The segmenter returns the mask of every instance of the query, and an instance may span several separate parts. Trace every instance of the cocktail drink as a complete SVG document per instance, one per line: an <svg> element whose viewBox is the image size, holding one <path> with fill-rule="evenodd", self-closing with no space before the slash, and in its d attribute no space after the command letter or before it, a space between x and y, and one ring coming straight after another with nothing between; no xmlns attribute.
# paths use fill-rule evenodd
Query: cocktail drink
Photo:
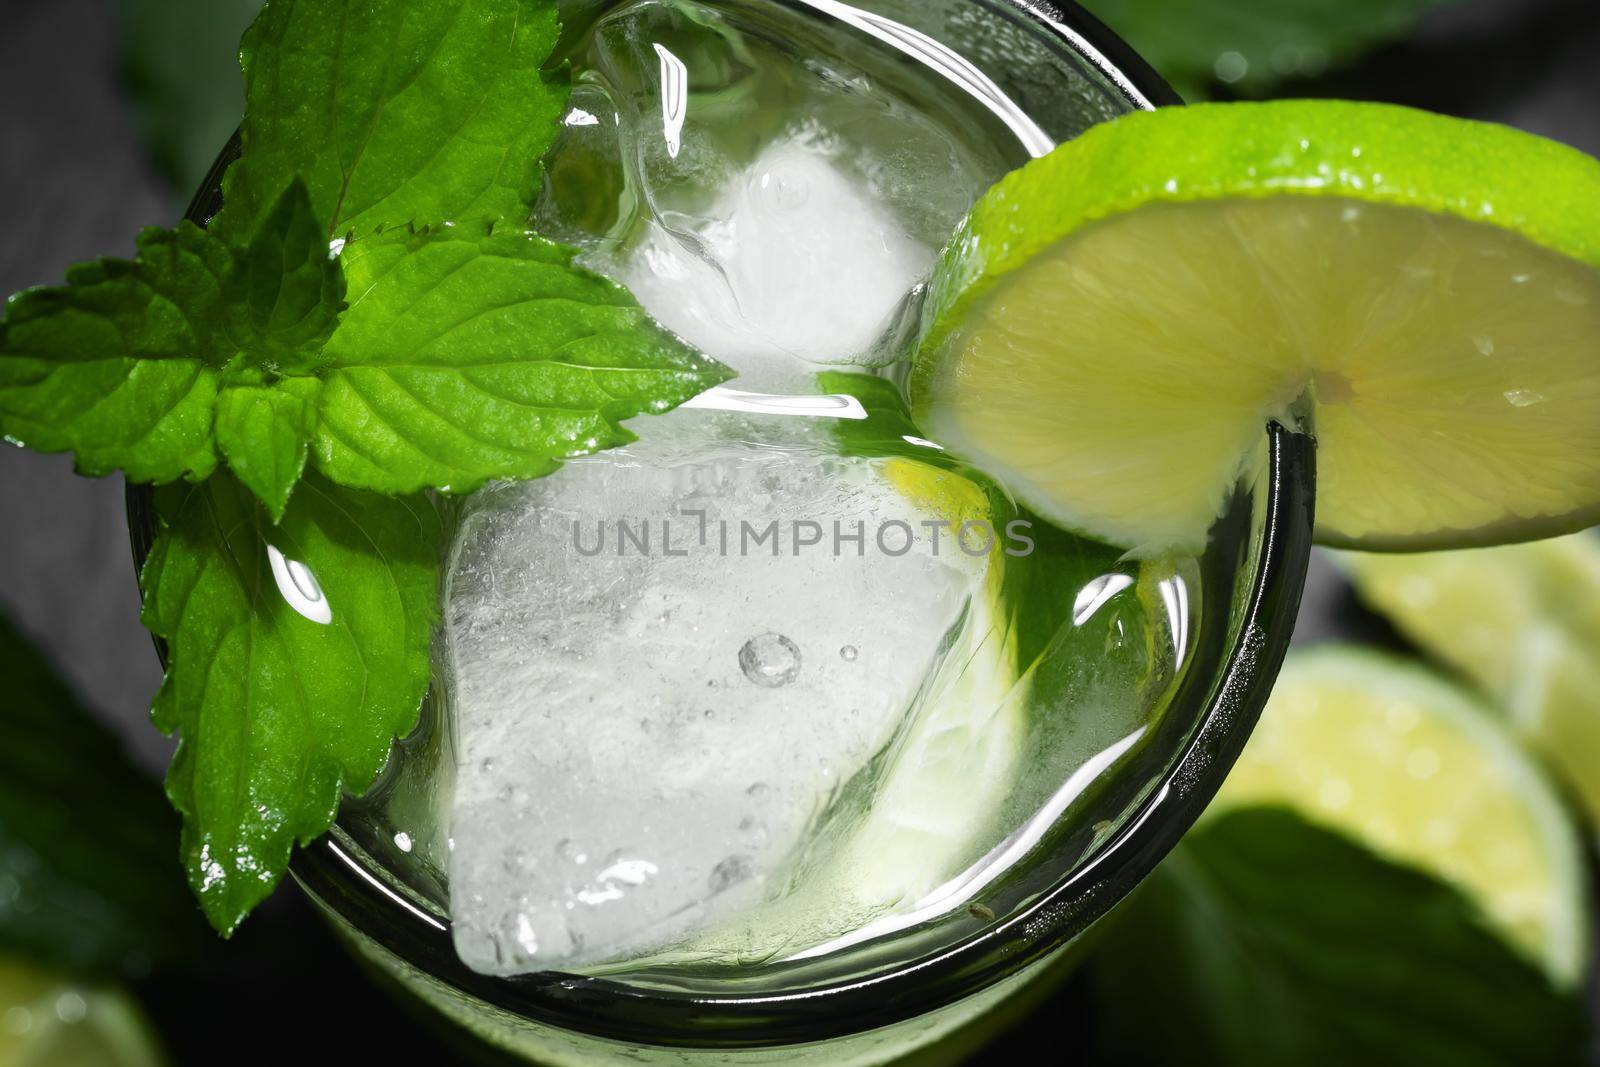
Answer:
<svg viewBox="0 0 1600 1067"><path fill-rule="evenodd" d="M575 84L533 223L541 233L583 248L586 264L625 283L660 322L739 375L666 416L632 423L639 439L533 481L492 486L450 506L451 544L434 689L419 733L399 745L384 777L299 864L297 875L361 949L425 999L498 1045L551 1062L577 1062L629 1044L665 1057L791 1059L803 1045L823 1063L880 1062L944 1037L1029 983L1147 870L1205 802L1236 753L1285 642L1309 535L1304 440L1263 426L1260 451L1202 543L1162 546L1091 541L1027 509L999 476L954 459L909 416L900 384L938 249L978 196L1005 172L1161 91L1134 61L1118 68L1065 17L995 0L846 5L828 0L634 0L565 6L563 47Z"/></svg>

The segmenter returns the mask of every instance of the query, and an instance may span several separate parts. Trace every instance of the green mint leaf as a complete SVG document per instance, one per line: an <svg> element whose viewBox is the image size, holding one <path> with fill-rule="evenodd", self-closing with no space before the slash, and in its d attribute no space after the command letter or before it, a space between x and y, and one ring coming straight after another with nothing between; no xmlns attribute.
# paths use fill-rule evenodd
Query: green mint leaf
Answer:
<svg viewBox="0 0 1600 1067"><path fill-rule="evenodd" d="M116 740L86 712L41 656L0 616L0 670L6 681L0 709L0 953L72 972L106 976L139 975L155 964L191 958L204 948L204 927L171 858L177 822L157 786L129 763Z"/></svg>
<svg viewBox="0 0 1600 1067"><path fill-rule="evenodd" d="M1123 37L1188 99L1204 99L1219 85L1249 96L1266 95L1288 78L1309 77L1355 62L1373 50L1404 38L1426 12L1444 6L1453 0L1290 0L1242 5L1233 0L1084 0L1084 5Z"/></svg>
<svg viewBox="0 0 1600 1067"><path fill-rule="evenodd" d="M522 231L496 232L479 223L425 231L393 230L351 243L343 253L351 304L324 352L313 453L319 470L341 484L399 495L427 488L465 493L494 478L533 478L553 471L562 459L633 440L619 422L642 412L662 412L730 376L728 369L708 360L656 325L623 287L573 265L575 251Z"/></svg>
<svg viewBox="0 0 1600 1067"><path fill-rule="evenodd" d="M71 268L64 286L30 289L11 298L0 326L0 435L41 451L75 451L78 470L94 476L122 468L132 480L161 482L207 476L217 463L210 430L220 368L234 351L227 339L221 293L232 259L225 245L187 222L174 231L147 230L140 236L136 260L102 260Z"/></svg>
<svg viewBox="0 0 1600 1067"><path fill-rule="evenodd" d="M440 518L425 497L391 498L345 490L307 474L275 527L249 489L222 472L198 486L173 485L156 491L159 536L141 576L146 626L168 642L171 663L153 710L157 726L181 738L167 781L167 794L183 816L182 851L191 886L216 929L228 934L281 878L293 843L307 843L330 827L343 789L357 794L369 788L387 757L393 739L414 727L429 680L429 644L438 609L438 570L442 539Z"/></svg>
<svg viewBox="0 0 1600 1067"><path fill-rule="evenodd" d="M553 141L567 92L564 80L539 73L559 37L555 3L547 0L272 0L247 32L240 51L247 86L242 159L229 170L224 186L226 207L214 224L227 236L246 228L295 177L304 177L326 237L368 233L380 226L445 219L527 219L541 173L539 159Z"/></svg>
<svg viewBox="0 0 1600 1067"><path fill-rule="evenodd" d="M0 431L8 441L46 452L73 451L78 472L97 477L121 468L131 481L164 483L183 477L204 478L216 467L216 456L210 433L217 386L215 372L192 360L146 361L115 358L77 362L0 361Z"/></svg>
<svg viewBox="0 0 1600 1067"><path fill-rule="evenodd" d="M1092 961L1090 976L1096 992L1094 1019L1105 1024L1105 1062L1250 1066L1295 1063L1460 1067L1570 1065L1584 1061L1585 1023L1579 998L1556 993L1543 974L1493 935L1466 897L1428 876L1387 862L1346 839L1280 810L1256 809L1226 815L1187 837L1128 905ZM1160 1025L1151 1025L1151 995L1158 995Z"/></svg>
<svg viewBox="0 0 1600 1067"><path fill-rule="evenodd" d="M217 445L235 476L266 505L274 523L282 519L291 494L304 469L314 420L313 404L288 389L252 386L226 388L219 397L215 429Z"/></svg>
<svg viewBox="0 0 1600 1067"><path fill-rule="evenodd" d="M65 286L30 289L11 297L6 312L3 355L45 363L85 362L116 357L143 360L197 360L220 367L229 351L221 308L223 280L232 268L232 258L225 244L186 221L175 230L147 229L139 235L135 260L104 259L74 266L68 270Z"/></svg>
<svg viewBox="0 0 1600 1067"><path fill-rule="evenodd" d="M8 440L42 451L74 451L80 472L98 476L120 468L135 482L202 480L216 467L219 443L214 437L218 392L231 383L261 385L268 374L312 368L343 307L344 280L301 183L292 183L239 251L187 221L174 230L149 229L140 236L135 260L99 260L70 268L65 285L28 290L10 299L0 329L0 431ZM237 401L230 408L227 451L251 466L242 476L280 511L292 481L281 483L286 464L277 462L270 475L264 459L281 455L282 447L262 453L259 416L247 426L238 421L246 409ZM245 434L257 439L246 453ZM287 401L275 409L291 415ZM310 427L304 416L293 424Z"/></svg>
<svg viewBox="0 0 1600 1067"><path fill-rule="evenodd" d="M309 193L302 180L295 179L258 227L231 273L225 295L237 323L236 340L249 365L279 374L312 366L321 348L333 332L344 306L345 280L338 261L329 255L329 242L313 212Z"/></svg>

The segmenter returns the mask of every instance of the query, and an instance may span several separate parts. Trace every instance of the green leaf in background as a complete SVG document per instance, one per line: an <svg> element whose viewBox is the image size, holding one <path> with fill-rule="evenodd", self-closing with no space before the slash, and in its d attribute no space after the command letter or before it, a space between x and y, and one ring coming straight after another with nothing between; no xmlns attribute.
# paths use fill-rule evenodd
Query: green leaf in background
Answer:
<svg viewBox="0 0 1600 1067"><path fill-rule="evenodd" d="M1542 1067L1582 1063L1587 1029L1580 1001L1557 993L1540 972L1491 933L1472 904L1457 891L1425 875L1390 864L1336 834L1313 826L1286 811L1262 808L1230 813L1188 836L1126 906L1091 963L1095 1018L1104 1024L1104 1062L1247 1067L1308 1063L1338 1067Z"/></svg>
<svg viewBox="0 0 1600 1067"><path fill-rule="evenodd" d="M245 34L241 52L249 110L242 128L243 156L225 177L225 208L213 223L225 236L248 226L295 177L305 178L327 237L369 233L377 228L450 219L527 220L541 172L539 159L553 141L567 96L565 78L550 81L539 72L557 40L556 4L539 0L371 0L351 10L343 0L274 0Z"/></svg>
<svg viewBox="0 0 1600 1067"><path fill-rule="evenodd" d="M159 536L142 574L147 628L167 640L172 660L153 712L157 726L180 734L180 745L167 779L167 793L184 818L182 852L191 885L213 925L226 934L278 883L293 844L309 842L330 827L342 790L360 793L372 784L395 738L414 727L429 679L429 643L437 612L441 522L426 498L389 498L344 490L311 476L301 483L279 525L273 526L253 495L233 478L219 473L200 486L174 485L156 492Z"/></svg>
<svg viewBox="0 0 1600 1067"><path fill-rule="evenodd" d="M1354 62L1372 50L1404 38L1424 14L1454 0L1154 0L1083 0L1083 5L1124 38L1188 100L1206 99L1218 83L1246 96L1264 96L1290 77L1312 77Z"/></svg>
<svg viewBox="0 0 1600 1067"><path fill-rule="evenodd" d="M634 439L618 422L641 412L662 412L730 376L725 367L706 359L655 324L622 286L573 265L574 251L518 229L498 233L480 223L418 231L400 228L354 242L343 252L352 303L324 354L313 455L321 472L344 485L402 494L426 487L464 493L492 478L530 478L548 474L563 459Z"/></svg>
<svg viewBox="0 0 1600 1067"><path fill-rule="evenodd" d="M120 0L118 15L120 73L130 101L137 130L150 158L184 200L195 190L242 119L244 98L237 49L242 34L261 7L261 0Z"/></svg>
<svg viewBox="0 0 1600 1067"><path fill-rule="evenodd" d="M138 975L159 963L185 959L202 950L204 926L172 860L177 822L156 785L129 763L115 739L88 715L39 654L0 617L0 669L6 680L0 701L0 955L22 957L35 964L95 976Z"/></svg>

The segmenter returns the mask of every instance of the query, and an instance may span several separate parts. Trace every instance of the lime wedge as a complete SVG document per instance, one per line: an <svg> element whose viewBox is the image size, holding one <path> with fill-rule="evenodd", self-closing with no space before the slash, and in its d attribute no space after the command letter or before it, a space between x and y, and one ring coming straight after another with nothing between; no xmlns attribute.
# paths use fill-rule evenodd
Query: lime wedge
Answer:
<svg viewBox="0 0 1600 1067"><path fill-rule="evenodd" d="M1325 543L1372 548L1452 547L1565 533L1600 519L1600 173L1600 163L1574 150L1514 130L1381 105L1327 100L1166 108L1109 121L1003 179L973 208L934 274L910 386L915 416L930 436L998 475L1031 507L1067 526L1134 548L1198 545L1271 419L1315 432L1318 442L1318 536Z"/></svg>
<svg viewBox="0 0 1600 1067"><path fill-rule="evenodd" d="M1511 718L1515 729L1536 753L1564 775L1593 818L1600 821L1600 535L1588 532L1563 538L1481 550L1382 556L1368 553L1340 553L1338 559L1365 602L1384 615L1413 643L1477 683Z"/></svg>
<svg viewBox="0 0 1600 1067"><path fill-rule="evenodd" d="M13 960L0 958L0 1064L4 1067L159 1067L165 1060L141 1012L125 994L109 989L86 986Z"/></svg>
<svg viewBox="0 0 1600 1067"><path fill-rule="evenodd" d="M1003 556L996 546L970 602L964 641L947 655L948 667L937 673L916 720L897 744L882 788L849 845L840 869L849 872L852 892L873 903L917 900L955 873L958 863L977 858L972 849L995 824L1015 778L1015 767L1023 757L1027 726L1012 635L1001 600ZM955 472L910 459L892 458L885 463L884 476L917 509L959 528L968 521L994 522L989 497L977 483Z"/></svg>
<svg viewBox="0 0 1600 1067"><path fill-rule="evenodd" d="M1588 951L1587 889L1582 841L1554 790L1494 712L1425 668L1384 654L1346 646L1325 646L1289 656L1256 731L1208 814L1254 804L1284 804L1309 819L1346 834L1384 856L1443 878L1477 902L1490 923L1565 989L1582 983Z"/></svg>

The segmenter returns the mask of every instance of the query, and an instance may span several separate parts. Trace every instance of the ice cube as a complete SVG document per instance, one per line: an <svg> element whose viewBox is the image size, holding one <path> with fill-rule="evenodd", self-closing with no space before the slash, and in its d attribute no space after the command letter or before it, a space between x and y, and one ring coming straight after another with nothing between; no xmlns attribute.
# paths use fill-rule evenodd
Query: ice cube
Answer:
<svg viewBox="0 0 1600 1067"><path fill-rule="evenodd" d="M797 392L813 363L883 364L904 353L892 323L908 323L901 300L929 271L935 255L978 193L1004 169L904 100L867 70L814 46L809 19L786 20L780 29L753 21L747 33L738 14L683 0L644 0L622 5L599 21L588 44L589 73L579 80L536 220L541 229L587 249L586 263L626 283L661 322L740 373L744 389Z"/></svg>
<svg viewBox="0 0 1600 1067"><path fill-rule="evenodd" d="M798 389L809 369L794 363L861 362L888 328L902 300L931 267L933 252L909 238L900 222L862 184L846 175L816 142L800 137L768 146L753 163L720 192L708 215L689 234L652 222L642 243L601 268L623 281L662 323L740 373L742 388Z"/></svg>
<svg viewBox="0 0 1600 1067"><path fill-rule="evenodd" d="M748 446L721 432L739 426L740 416L682 411L662 421L663 431L623 450L571 464L548 478L476 496L464 524L449 591L448 647L453 683L458 762L449 875L456 945L466 963L489 974L581 966L670 947L709 925L723 924L786 888L778 880L830 804L870 804L871 790L845 790L900 729L959 621L977 579L973 561L949 549L936 558L925 544L901 556L882 555L871 541L879 524L899 520L915 531L924 518L872 464L815 451ZM835 520L847 536L862 522L869 542L833 544Z"/></svg>

